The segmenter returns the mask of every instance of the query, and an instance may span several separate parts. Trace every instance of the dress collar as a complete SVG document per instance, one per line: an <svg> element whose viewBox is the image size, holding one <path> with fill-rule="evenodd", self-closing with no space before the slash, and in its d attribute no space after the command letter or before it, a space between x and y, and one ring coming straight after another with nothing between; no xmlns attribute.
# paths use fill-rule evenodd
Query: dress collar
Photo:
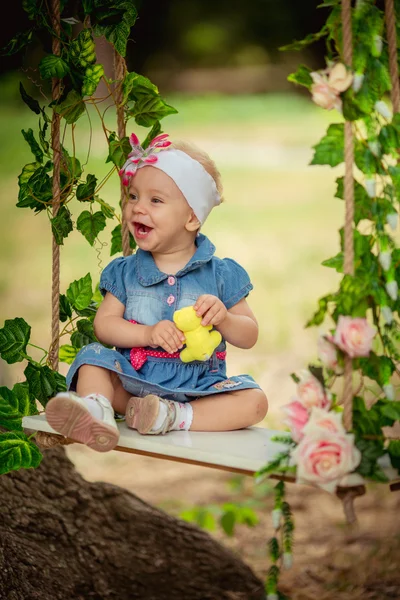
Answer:
<svg viewBox="0 0 400 600"><path fill-rule="evenodd" d="M139 249L136 252L136 261L137 277L142 286L150 286L159 283L167 278L168 274L160 271L157 266L150 252ZM176 273L175 277L180 277L184 275L188 272L196 269L211 260L215 252L215 247L205 235L199 233L196 238L195 242L197 249L195 253L184 267Z"/></svg>

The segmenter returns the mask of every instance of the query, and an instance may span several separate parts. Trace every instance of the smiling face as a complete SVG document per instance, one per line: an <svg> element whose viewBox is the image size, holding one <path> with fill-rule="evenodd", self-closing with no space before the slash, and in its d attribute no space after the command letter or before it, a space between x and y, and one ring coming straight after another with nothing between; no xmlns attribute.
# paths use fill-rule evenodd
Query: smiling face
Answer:
<svg viewBox="0 0 400 600"><path fill-rule="evenodd" d="M192 243L196 232L200 225L192 210L181 192L172 179L161 170L151 166L139 168L135 176L131 178L129 190L129 199L126 205L125 216L129 230L132 234L139 248L154 253L168 253L183 248L187 243Z"/></svg>

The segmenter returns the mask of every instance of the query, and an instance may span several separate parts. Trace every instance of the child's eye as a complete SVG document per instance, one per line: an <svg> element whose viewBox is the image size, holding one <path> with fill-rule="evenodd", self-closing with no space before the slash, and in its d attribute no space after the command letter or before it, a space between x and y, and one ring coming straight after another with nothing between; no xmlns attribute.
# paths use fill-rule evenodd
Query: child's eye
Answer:
<svg viewBox="0 0 400 600"><path fill-rule="evenodd" d="M129 200L131 201L135 201L137 198L138 197L134 194L133 193L129 194Z"/></svg>
<svg viewBox="0 0 400 600"><path fill-rule="evenodd" d="M163 203L163 201L161 199L157 198L152 198L152 203Z"/></svg>

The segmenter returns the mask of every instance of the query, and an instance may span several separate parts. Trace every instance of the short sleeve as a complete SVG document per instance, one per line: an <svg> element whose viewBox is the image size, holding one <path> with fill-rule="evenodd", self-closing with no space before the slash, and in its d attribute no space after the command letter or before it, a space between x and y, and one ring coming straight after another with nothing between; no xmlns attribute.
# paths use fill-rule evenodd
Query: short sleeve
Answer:
<svg viewBox="0 0 400 600"><path fill-rule="evenodd" d="M244 268L232 259L226 258L220 261L217 272L218 278L218 286L221 299L227 309L231 308L241 300L246 297L253 288L253 287L248 274Z"/></svg>
<svg viewBox="0 0 400 600"><path fill-rule="evenodd" d="M115 296L121 303L126 304L126 291L125 280L126 258L122 257L118 257L106 266L102 272L100 277L99 290L104 297L108 291Z"/></svg>

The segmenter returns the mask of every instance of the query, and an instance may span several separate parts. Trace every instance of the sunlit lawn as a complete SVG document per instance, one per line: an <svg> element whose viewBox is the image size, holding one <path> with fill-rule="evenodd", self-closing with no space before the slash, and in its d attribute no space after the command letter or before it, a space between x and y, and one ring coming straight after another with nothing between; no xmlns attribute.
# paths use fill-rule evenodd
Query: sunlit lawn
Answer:
<svg viewBox="0 0 400 600"><path fill-rule="evenodd" d="M334 289L338 280L336 273L320 265L321 261L338 252L338 230L343 219L343 202L334 198L337 169L307 166L313 153L311 146L320 139L334 113L324 113L303 96L224 97L212 96L200 98L171 97L167 99L180 113L166 119L163 125L172 138L187 139L203 147L217 162L223 175L225 203L212 212L203 230L217 246L217 255L234 257L249 271L254 285L249 301L260 322L260 339L255 349L248 352L230 350L234 367L269 382L269 365L279 357L287 356L286 372L315 357L316 330L304 330L304 325L316 306L318 297ZM44 347L49 343L51 261L49 224L44 213L35 216L29 209L16 209L17 177L23 165L34 160L20 133L20 129L36 128L36 116L22 105L0 109L0 170L2 177L0 216L0 287L1 295L0 314L4 319L22 315L33 327L32 342ZM77 231L67 238L61 252L61 287L63 292L71 281L90 272L97 283L101 268L109 262L109 233L116 223L112 223L100 236L93 249ZM107 153L104 135L92 111L91 158L84 173L95 172L99 182L109 171L110 163L104 164ZM89 138L89 121L83 116L76 127L76 151L82 162L86 161ZM101 191L101 198L116 207L119 199L118 179L115 173ZM75 202L70 206L76 219L82 207ZM111 111L107 111L107 127L115 129ZM144 131L129 122L128 132L134 129L143 137ZM71 149L69 132L64 144Z"/></svg>

